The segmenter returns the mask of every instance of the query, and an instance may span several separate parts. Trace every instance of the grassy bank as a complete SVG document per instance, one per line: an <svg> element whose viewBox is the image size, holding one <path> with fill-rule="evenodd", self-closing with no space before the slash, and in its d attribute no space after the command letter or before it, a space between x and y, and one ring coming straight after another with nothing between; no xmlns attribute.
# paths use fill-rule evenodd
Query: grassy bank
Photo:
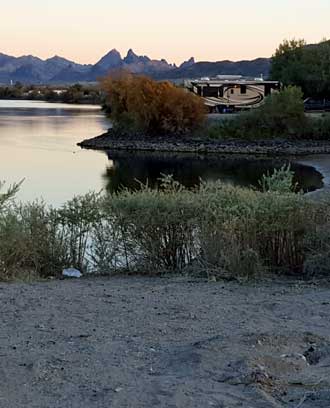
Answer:
<svg viewBox="0 0 330 408"><path fill-rule="evenodd" d="M222 277L259 276L269 272L277 274L293 274L302 276L328 272L330 253L330 237L328 230L330 215L330 205L325 202L314 203L301 194L292 192L292 173L288 170L283 169L269 176L265 176L261 182L262 191L240 188L219 183L207 184L192 190L187 190L170 178L165 178L160 189L154 190L145 187L138 191L123 191L118 195L106 196L91 193L84 196L75 198L58 209L50 208L39 202L20 204L14 201L15 188L0 195L0 276L4 281L31 275L43 277L59 276L64 267L75 267L86 273L108 274L122 272L156 274L165 272L197 274Z"/></svg>

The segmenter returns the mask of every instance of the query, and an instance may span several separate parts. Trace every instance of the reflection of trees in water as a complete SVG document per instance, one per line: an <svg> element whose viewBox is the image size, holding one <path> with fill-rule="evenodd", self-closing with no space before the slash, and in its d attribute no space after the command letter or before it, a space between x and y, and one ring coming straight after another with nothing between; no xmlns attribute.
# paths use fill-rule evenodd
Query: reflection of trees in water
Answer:
<svg viewBox="0 0 330 408"><path fill-rule="evenodd" d="M174 178L186 186L191 187L199 184L200 180L211 181L220 179L237 185L258 187L258 183L264 173L271 172L275 168L280 168L285 164L289 164L289 160L281 159L253 159L245 157L227 157L205 156L186 154L133 153L127 152L112 152L107 155L114 165L108 167L103 175L107 191L112 192L117 191L122 187L127 187L133 189L139 188L139 182L146 183L153 187L159 184L159 179L162 174L172 174ZM311 191L323 186L321 174L312 167L292 162L291 167L295 174L295 180L304 191Z"/></svg>

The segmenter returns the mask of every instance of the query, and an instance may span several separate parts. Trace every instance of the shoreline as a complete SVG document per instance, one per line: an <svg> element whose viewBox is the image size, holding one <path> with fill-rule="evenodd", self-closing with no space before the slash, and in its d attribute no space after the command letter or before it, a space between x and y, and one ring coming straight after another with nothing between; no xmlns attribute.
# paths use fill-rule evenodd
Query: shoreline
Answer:
<svg viewBox="0 0 330 408"><path fill-rule="evenodd" d="M117 150L134 151L157 152L189 153L218 154L232 154L276 156L303 156L330 153L330 141L300 140L293 141L284 139L248 141L240 140L232 140L224 141L197 139L188 139L187 137L179 136L148 137L138 134L132 137L111 130L95 138L86 139L76 144L83 149L106 150Z"/></svg>
<svg viewBox="0 0 330 408"><path fill-rule="evenodd" d="M16 98L13 97L9 98L0 98L0 102L3 101L20 101L25 102L23 101L32 102L42 102L54 104L61 103L59 104L76 105L87 105L95 106L101 109L102 109L102 107L100 103L96 103L85 101L72 102L64 101L63 99L55 100L50 100L39 98L40 99L30 98Z"/></svg>

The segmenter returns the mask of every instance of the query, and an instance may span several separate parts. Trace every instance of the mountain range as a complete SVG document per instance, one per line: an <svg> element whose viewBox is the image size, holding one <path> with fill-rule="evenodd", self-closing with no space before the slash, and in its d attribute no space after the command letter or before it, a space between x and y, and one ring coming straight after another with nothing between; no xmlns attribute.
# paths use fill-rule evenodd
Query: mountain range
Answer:
<svg viewBox="0 0 330 408"><path fill-rule="evenodd" d="M125 69L136 74L145 74L157 79L173 79L194 78L206 76L211 76L223 74L237 74L256 77L262 75L267 78L270 67L270 58L260 58L249 61L247 60L235 62L226 60L217 62L196 62L193 57L178 66L168 63L165 59L157 60L151 59L147 56L138 56L131 48L123 59L121 55L115 48L103 57L95 64L82 65L58 56L44 60L31 55L18 57L11 56L0 53L0 84L8 84L19 81L25 84L66 84L78 82L95 82L99 78L114 70Z"/></svg>

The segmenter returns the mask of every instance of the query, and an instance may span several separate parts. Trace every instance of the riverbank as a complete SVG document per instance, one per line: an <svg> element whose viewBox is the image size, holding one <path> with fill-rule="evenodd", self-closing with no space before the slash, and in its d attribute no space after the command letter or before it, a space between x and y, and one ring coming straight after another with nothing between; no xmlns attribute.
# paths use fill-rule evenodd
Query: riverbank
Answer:
<svg viewBox="0 0 330 408"><path fill-rule="evenodd" d="M274 281L242 285L236 282L217 283L181 278L155 278L121 277L120 278L66 281L53 281L44 283L0 285L2 309L2 324L0 330L0 355L2 379L0 386L0 407L23 408L65 407L82 408L131 407L134 400L134 407L224 407L231 408L242 406L249 408L298 407L301 401L304 408L330 406L330 331L328 320L330 309L330 286L324 281L321 286L295 281Z"/></svg>
<svg viewBox="0 0 330 408"><path fill-rule="evenodd" d="M89 139L84 140L77 145L83 148L103 150L118 150L135 151L196 153L229 154L257 155L276 156L301 156L319 154L330 154L330 141L302 140L288 140L282 139L249 141L237 140L220 141L197 138L190 138L182 136L147 137L143 135L139 134L130 137L110 128L109 131L99 136Z"/></svg>

